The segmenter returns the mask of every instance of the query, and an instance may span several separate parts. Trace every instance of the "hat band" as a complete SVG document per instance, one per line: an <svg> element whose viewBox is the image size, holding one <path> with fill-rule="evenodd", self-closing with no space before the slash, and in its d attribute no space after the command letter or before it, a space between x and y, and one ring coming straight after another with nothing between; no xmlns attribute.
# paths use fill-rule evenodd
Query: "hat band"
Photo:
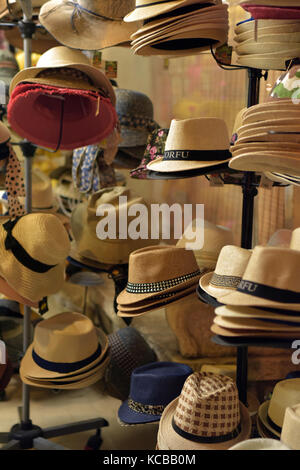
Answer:
<svg viewBox="0 0 300 470"><path fill-rule="evenodd" d="M40 273L44 273L49 271L49 270L58 265L49 265L36 260L29 255L21 245L15 238L12 233L12 231L17 222L18 222L19 218L14 219L16 220L10 220L1 226L6 230L7 234L5 241L5 249L10 250L16 259L24 266L34 272Z"/></svg>
<svg viewBox="0 0 300 470"><path fill-rule="evenodd" d="M137 402L130 398L128 398L128 404L129 408L136 412L141 413L160 416L163 412L165 407L164 405L148 405Z"/></svg>
<svg viewBox="0 0 300 470"><path fill-rule="evenodd" d="M38 355L33 348L32 355L33 360L37 365L43 369L53 372L62 373L67 373L74 372L90 364L96 360L101 354L102 349L99 343L96 351L89 357L83 360L75 362L69 363L59 363L45 360Z"/></svg>
<svg viewBox="0 0 300 470"><path fill-rule="evenodd" d="M157 123L151 118L144 116L133 115L117 113L118 115L120 125L126 127L136 129L146 129L150 133L152 132L159 127Z"/></svg>
<svg viewBox="0 0 300 470"><path fill-rule="evenodd" d="M200 275L200 270L175 278L158 282L146 283L134 283L128 282L127 284L126 291L129 293L145 293L160 292L169 288L171 288L181 283L189 280L196 276Z"/></svg>
<svg viewBox="0 0 300 470"><path fill-rule="evenodd" d="M209 283L211 285L218 287L237 288L242 278L241 277L225 275L221 275L214 273Z"/></svg>
<svg viewBox="0 0 300 470"><path fill-rule="evenodd" d="M250 295L268 300L270 300L281 303L290 303L295 304L300 303L300 293L289 290L282 289L265 285L242 279L238 286L237 291Z"/></svg>
<svg viewBox="0 0 300 470"><path fill-rule="evenodd" d="M274 422L270 417L268 413L267 415L267 421L271 427L279 433L281 434L282 430L282 427L279 426L275 423Z"/></svg>
<svg viewBox="0 0 300 470"><path fill-rule="evenodd" d="M205 437L192 434L185 431L178 427L175 422L174 418L173 416L172 422L172 426L175 432L181 436L182 437L191 441L202 443L212 443L210 444L217 443L225 442L235 438L240 434L241 430L241 423L232 431L231 432L224 435L216 436L207 436Z"/></svg>
<svg viewBox="0 0 300 470"><path fill-rule="evenodd" d="M169 150L164 152L163 160L166 161L223 161L227 160L231 158L231 153L227 150Z"/></svg>

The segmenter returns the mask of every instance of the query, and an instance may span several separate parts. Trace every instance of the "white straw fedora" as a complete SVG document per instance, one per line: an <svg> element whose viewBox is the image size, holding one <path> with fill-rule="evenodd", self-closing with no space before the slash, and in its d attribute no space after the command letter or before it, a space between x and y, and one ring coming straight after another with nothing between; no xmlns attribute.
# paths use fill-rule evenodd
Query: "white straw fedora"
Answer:
<svg viewBox="0 0 300 470"><path fill-rule="evenodd" d="M287 310L299 310L300 304L300 289L298 279L299 274L300 252L289 248L256 246L253 251L241 281L236 291L223 296L218 297L218 301L227 305L251 306L264 307L279 308Z"/></svg>
<svg viewBox="0 0 300 470"><path fill-rule="evenodd" d="M285 444L292 450L300 450L300 441L299 437L300 433L300 404L291 407L287 407L285 413L282 429L281 436L281 441Z"/></svg>
<svg viewBox="0 0 300 470"><path fill-rule="evenodd" d="M228 130L225 123L222 119L214 118L193 118L191 119L181 120L173 119L171 123L169 133L166 142L164 156L147 164L147 169L160 172L175 172L207 167L222 164L230 159ZM217 134L218 138L214 139Z"/></svg>
<svg viewBox="0 0 300 470"><path fill-rule="evenodd" d="M214 297L220 297L237 288L241 280L251 255L251 251L236 246L228 245L223 247L219 255L215 270L214 271L203 275L200 279L199 283L201 288L210 295Z"/></svg>

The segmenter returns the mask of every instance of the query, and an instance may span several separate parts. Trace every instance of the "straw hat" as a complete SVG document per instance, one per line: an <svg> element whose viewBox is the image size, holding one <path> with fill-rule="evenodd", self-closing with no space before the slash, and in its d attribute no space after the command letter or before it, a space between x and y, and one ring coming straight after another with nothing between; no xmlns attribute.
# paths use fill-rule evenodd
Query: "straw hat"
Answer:
<svg viewBox="0 0 300 470"><path fill-rule="evenodd" d="M151 235L146 239L142 239L132 240L126 232L125 238L118 232L122 229L119 224L121 216L126 210L127 215L126 230L131 221L136 219L134 216L128 216L128 211L133 205L138 204L142 205L148 209L148 205L144 199L129 189L124 187L117 186L98 191L89 198L88 202L84 202L78 205L72 212L71 224L72 230L76 244L76 248L79 255L97 262L111 264L127 264L131 252L139 248L157 243L158 240L151 240ZM115 239L111 238L101 239L97 237L96 228L100 222L107 220L107 217L113 217L116 223L116 230ZM97 215L97 210L99 211L100 206L107 207L102 215ZM148 215L151 211L147 210L147 226L150 227ZM126 202L120 201L120 197L127 198ZM144 217L144 224L146 222Z"/></svg>
<svg viewBox="0 0 300 470"><path fill-rule="evenodd" d="M55 293L62 287L64 280L64 274L65 260L68 255L70 247L70 242L66 231L60 220L52 214L37 213L26 215L14 221L8 221L7 223L0 225L0 252L1 258L0 275L6 280L8 284L22 296L33 302L39 301L44 297Z"/></svg>
<svg viewBox="0 0 300 470"><path fill-rule="evenodd" d="M156 246L139 249L133 252L129 258L129 266L127 287L121 292L117 298L118 304L129 306L138 302L150 300L157 296L161 297L193 286L197 281L199 277L199 270L193 252L185 249L171 246Z"/></svg>
<svg viewBox="0 0 300 470"><path fill-rule="evenodd" d="M290 243L290 248L294 250L299 250L300 252L300 226L292 231Z"/></svg>
<svg viewBox="0 0 300 470"><path fill-rule="evenodd" d="M155 362L138 367L132 373L131 377L129 398L122 403L118 411L118 417L122 423L131 424L138 424L154 422L158 422L166 406L175 398L179 395L184 384L189 375L193 374L193 370L188 366L184 364L173 362Z"/></svg>
<svg viewBox="0 0 300 470"><path fill-rule="evenodd" d="M247 329L247 330L224 327L222 327L214 323L213 323L211 327L211 331L215 334L222 337L230 338L229 343L227 340L226 345L239 347L245 345L245 341L248 342L252 341L252 339L256 346L258 341L260 344L266 340L274 339L279 340L281 339L291 341L295 339L295 336L291 330L291 332L287 331L255 331ZM224 346L224 340L220 343ZM240 339L239 343L235 341ZM285 346L286 348L286 342L284 342ZM280 342L281 347L282 343Z"/></svg>
<svg viewBox="0 0 300 470"><path fill-rule="evenodd" d="M36 66L23 69L13 79L10 86L10 95L17 85L22 82L36 83L60 87L84 89L95 91L101 89L110 99L113 105L115 105L116 100L113 88L109 80L100 69L91 65L89 60L82 52L70 49L63 46L54 47L43 54L39 59ZM59 75L67 68L71 68L80 71L88 77L92 83L91 84L78 79L65 77ZM56 75L50 75L47 77L39 77L40 74L49 69L58 69Z"/></svg>
<svg viewBox="0 0 300 470"><path fill-rule="evenodd" d="M286 410L288 407L292 407L300 403L300 379L295 378L293 379L289 379L278 382L275 386L270 400L263 403L259 408L258 415L260 420L267 429L280 438Z"/></svg>
<svg viewBox="0 0 300 470"><path fill-rule="evenodd" d="M231 317L224 317L220 315L214 318L214 323L224 328L228 328L232 330L246 330L252 332L262 332L260 331L269 332L290 332L291 335L295 335L300 332L300 326L299 322L293 322L293 318L291 318L286 322L280 320L276 320L275 314L272 320L268 319L246 318L239 317L235 318Z"/></svg>
<svg viewBox="0 0 300 470"><path fill-rule="evenodd" d="M222 119L212 118L192 118L194 119L179 120L173 119L171 123L169 133L166 142L164 155L163 157L147 164L147 169L160 172L175 172L213 166L218 164L222 164L230 159L228 130L225 123ZM219 138L215 139L216 134Z"/></svg>
<svg viewBox="0 0 300 470"><path fill-rule="evenodd" d="M131 34L138 29L139 24L128 24L124 23L123 18L134 6L134 0L115 0L111 3L104 0L81 0L75 3L70 3L60 0L51 0L41 7L39 17L39 21L54 38L62 44L71 48L89 50L97 50L118 45L129 42Z"/></svg>
<svg viewBox="0 0 300 470"><path fill-rule="evenodd" d="M101 331L96 329L90 320L85 316L78 313L65 312L38 323L35 330L33 343L28 348L21 362L20 373L23 381L32 385L44 386L48 388L61 388L60 386L54 387L53 383L65 387L69 384L73 388L78 388L86 382L93 383L102 378L107 362L105 358L108 348L108 339Z"/></svg>
<svg viewBox="0 0 300 470"><path fill-rule="evenodd" d="M298 324L300 323L300 316L298 312L294 311L275 309L243 307L237 306L226 305L215 308L215 314L225 319L240 320L242 319L247 320L255 319L268 320L276 320L284 322L289 322L293 323Z"/></svg>
<svg viewBox="0 0 300 470"><path fill-rule="evenodd" d="M273 172L265 172L264 175L269 179L274 182L281 183L284 185L291 185L300 186L300 181L299 177L292 175L284 174Z"/></svg>
<svg viewBox="0 0 300 470"><path fill-rule="evenodd" d="M281 437L281 441L285 444L292 450L300 450L299 432L300 424L300 404L290 407L286 407L285 414L282 428Z"/></svg>
<svg viewBox="0 0 300 470"><path fill-rule="evenodd" d="M202 227L200 219L194 219L190 225L185 230L182 236L175 245L180 248L185 248L190 249L189 245L196 242L196 233L198 236L199 242L199 246L193 248L193 252L199 268L201 272L214 269L216 265L220 251L226 245L233 244L233 234L231 230L226 227L214 224L204 219L204 227L203 240L200 236L200 231Z"/></svg>
<svg viewBox="0 0 300 470"><path fill-rule="evenodd" d="M148 137L147 144L143 157L138 167L134 169L130 172L130 178L144 179L148 177L149 171L147 168L147 164L153 160L162 157L165 148L165 144L169 130L170 129L165 129L159 128L151 133Z"/></svg>
<svg viewBox="0 0 300 470"><path fill-rule="evenodd" d="M201 289L216 298L226 294L230 291L236 289L242 278L251 255L251 251L236 246L228 245L222 248L220 252L216 266L215 271L205 274L201 277L199 282Z"/></svg>
<svg viewBox="0 0 300 470"><path fill-rule="evenodd" d="M159 430L161 436L168 449L173 450L225 450L250 437L251 429L250 416L245 406L239 402L237 388L232 379L226 376L207 373L196 372L188 377L183 387L181 394L166 407L161 418Z"/></svg>
<svg viewBox="0 0 300 470"><path fill-rule="evenodd" d="M245 451L253 450L257 451L276 450L292 450L289 448L281 442L275 439L261 438L256 438L254 439L249 439L237 444L234 446L228 449L229 450L247 450Z"/></svg>
<svg viewBox="0 0 300 470"><path fill-rule="evenodd" d="M227 305L267 307L295 310L299 309L300 305L300 293L298 279L298 268L300 260L300 255L299 251L278 247L270 247L256 246L254 249L247 266L242 279L235 292L218 297L218 301Z"/></svg>

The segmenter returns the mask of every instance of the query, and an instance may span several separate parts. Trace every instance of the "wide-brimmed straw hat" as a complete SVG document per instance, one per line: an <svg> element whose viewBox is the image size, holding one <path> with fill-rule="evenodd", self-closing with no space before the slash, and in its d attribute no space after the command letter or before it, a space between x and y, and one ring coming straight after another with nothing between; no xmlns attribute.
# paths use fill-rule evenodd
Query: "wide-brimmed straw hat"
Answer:
<svg viewBox="0 0 300 470"><path fill-rule="evenodd" d="M122 44L123 43L129 43L131 34L138 29L139 24L129 24L124 22L123 18L134 6L134 0L115 0L110 2L103 0L81 0L77 2L67 2L60 0L50 0L40 9L39 20L41 23L50 33L54 38L62 44L71 48L87 50L97 50Z"/></svg>
<svg viewBox="0 0 300 470"><path fill-rule="evenodd" d="M300 432L300 404L286 408L282 429L281 436L281 441L292 450L300 450L299 434Z"/></svg>
<svg viewBox="0 0 300 470"><path fill-rule="evenodd" d="M171 246L158 246L149 247L134 251L129 258L128 282L126 288L121 292L117 298L117 302L123 306L130 305L150 300L157 300L157 298L163 298L178 291L191 287L198 281L200 273L193 252L185 249Z"/></svg>
<svg viewBox="0 0 300 470"><path fill-rule="evenodd" d="M199 283L201 288L210 295L214 297L220 297L237 288L241 280L251 255L251 251L236 246L228 245L222 248L219 255L215 270L216 271L204 274L200 279Z"/></svg>
<svg viewBox="0 0 300 470"><path fill-rule="evenodd" d="M121 421L126 424L137 424L155 422L159 421L166 406L179 395L188 376L192 374L193 370L188 366L184 364L173 362L155 362L136 368L132 373L131 378L129 398L123 402L118 411L118 416Z"/></svg>
<svg viewBox="0 0 300 470"><path fill-rule="evenodd" d="M260 407L258 412L258 416L263 425L275 435L280 438L286 410L288 407L292 407L300 403L300 378L294 378L281 381L276 384L273 390L271 398L269 401L265 401Z"/></svg>
<svg viewBox="0 0 300 470"><path fill-rule="evenodd" d="M64 275L65 261L68 255L70 247L70 242L66 231L62 223L55 215L40 213L26 215L18 219L12 220L0 225L0 250L1 258L0 275L6 280L8 284L22 296L34 302L39 301L44 297L57 292L62 287L64 280Z"/></svg>
<svg viewBox="0 0 300 470"><path fill-rule="evenodd" d="M193 170L199 168L208 167L224 163L230 159L228 130L225 123L222 119L214 118L194 118L182 120L173 119L171 123L169 133L166 142L164 155L163 157L147 164L147 169L160 172L173 172L189 170ZM217 135L217 140L213 137Z"/></svg>
<svg viewBox="0 0 300 470"><path fill-rule="evenodd" d="M241 281L234 292L218 297L218 301L222 303L231 305L281 308L287 310L298 310L300 306L300 290L298 280L298 274L300 258L300 252L286 248L256 246L253 251Z"/></svg>
<svg viewBox="0 0 300 470"><path fill-rule="evenodd" d="M251 422L249 413L246 407L239 401L237 388L233 380L227 376L208 373L196 372L189 376L184 385L180 396L171 402L164 411L160 421L159 432L164 444L171 450L225 450L250 437L251 429ZM159 444L160 450L164 450Z"/></svg>
<svg viewBox="0 0 300 470"><path fill-rule="evenodd" d="M63 388L67 386L74 388L79 388L86 383L91 384L103 377L104 370L107 365L108 340L104 333L97 329L87 317L79 313L65 312L38 323L35 330L33 343L29 346L21 363L20 372L23 381L32 385L41 386L48 388Z"/></svg>
<svg viewBox="0 0 300 470"><path fill-rule="evenodd" d="M72 214L71 222L72 230L76 244L76 249L79 255L100 263L115 264L127 264L131 252L142 247L155 244L159 240L151 240L149 217L150 217L148 209L145 223L148 223L149 233L148 239L142 239L132 240L126 231L125 237L119 234L121 230L119 214L128 210L135 204L140 204L148 208L147 202L141 197L133 191L125 187L115 186L117 187L108 188L101 190L92 195L87 202L83 202L76 207ZM116 231L111 237L100 239L97 235L96 229L99 223L103 223L109 216L115 220L116 224ZM129 223L136 218L127 214L128 218L124 228L128 229ZM101 214L96 212L101 210L101 205L103 209ZM126 201L118 199L124 197Z"/></svg>

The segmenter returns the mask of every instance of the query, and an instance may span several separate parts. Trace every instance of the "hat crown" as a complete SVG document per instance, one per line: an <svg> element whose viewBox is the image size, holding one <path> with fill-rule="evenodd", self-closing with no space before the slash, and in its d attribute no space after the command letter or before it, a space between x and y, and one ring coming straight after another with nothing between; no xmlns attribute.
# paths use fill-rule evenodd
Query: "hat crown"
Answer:
<svg viewBox="0 0 300 470"><path fill-rule="evenodd" d="M42 54L37 63L36 67L40 68L59 67L63 67L72 64L82 64L91 65L89 60L81 51L73 49L63 46L58 46L52 48L48 50L43 54Z"/></svg>
<svg viewBox="0 0 300 470"><path fill-rule="evenodd" d="M287 407L285 411L283 426L282 425L281 441L285 444L292 450L300 450L299 436L300 430L300 405L298 405Z"/></svg>
<svg viewBox="0 0 300 470"><path fill-rule="evenodd" d="M294 379L289 379L278 382L275 386L273 391L268 410L268 415L275 424L281 428L282 428L284 419L285 411L287 407L291 407L299 403L300 403L300 378L296 378Z"/></svg>
<svg viewBox="0 0 300 470"><path fill-rule="evenodd" d="M124 18L130 11L134 9L135 5L135 0L115 0L111 1L105 0L79 0L78 4L90 11L91 11L107 18L103 18L101 19L112 19L112 20Z"/></svg>
<svg viewBox="0 0 300 470"><path fill-rule="evenodd" d="M183 364L171 362L156 362L138 367L132 372L131 379L130 392L129 397L136 402L147 405L166 405L179 395L186 379L194 371L188 366Z"/></svg>
<svg viewBox="0 0 300 470"><path fill-rule="evenodd" d="M219 255L215 270L215 274L226 276L233 276L242 277L244 273L251 255L251 251L246 249L231 245L227 245L222 248Z"/></svg>
<svg viewBox="0 0 300 470"><path fill-rule="evenodd" d="M228 150L230 145L227 127L224 120L216 118L193 118L183 120L173 119L171 123L170 128L165 147L165 151L177 150L180 151L186 150L193 151L197 150L202 151L209 150Z"/></svg>
<svg viewBox="0 0 300 470"><path fill-rule="evenodd" d="M177 427L183 431L193 435L205 438L224 436L236 430L240 423L240 407L237 388L232 379L226 376L202 372L196 372L189 376L184 385L177 404L174 416L174 421Z"/></svg>
<svg viewBox="0 0 300 470"><path fill-rule="evenodd" d="M193 273L198 271L198 266L194 255L191 250L186 250L183 248L155 245L157 246L142 248L130 254L129 265L128 282L137 284L165 281L170 280Z"/></svg>
<svg viewBox="0 0 300 470"><path fill-rule="evenodd" d="M131 90L116 88L114 89L116 96L116 110L119 117L120 118L125 115L128 115L133 117L138 116L143 116L148 118L153 119L153 104L149 97L143 93Z"/></svg>
<svg viewBox="0 0 300 470"><path fill-rule="evenodd" d="M300 252L300 227L293 230L290 243L290 248L294 250L299 250Z"/></svg>
<svg viewBox="0 0 300 470"><path fill-rule="evenodd" d="M96 329L91 321L85 316L79 313L65 312L38 323L35 329L33 344L33 348L36 354L45 360L60 363L69 363L83 360L94 354L98 347L99 343Z"/></svg>

